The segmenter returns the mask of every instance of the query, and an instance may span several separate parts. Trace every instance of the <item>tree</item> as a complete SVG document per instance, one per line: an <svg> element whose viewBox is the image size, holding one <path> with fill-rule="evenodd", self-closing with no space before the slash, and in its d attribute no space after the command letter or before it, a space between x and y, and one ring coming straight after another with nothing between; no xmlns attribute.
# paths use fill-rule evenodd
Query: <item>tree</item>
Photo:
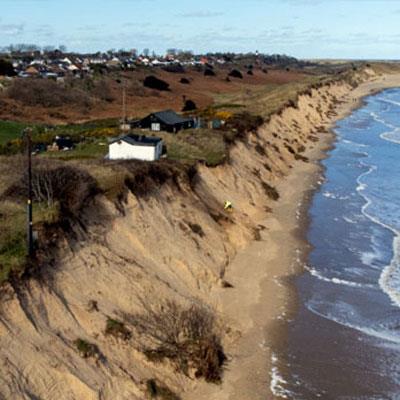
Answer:
<svg viewBox="0 0 400 400"><path fill-rule="evenodd" d="M8 61L1 59L0 60L0 76L15 76L17 75L11 63Z"/></svg>

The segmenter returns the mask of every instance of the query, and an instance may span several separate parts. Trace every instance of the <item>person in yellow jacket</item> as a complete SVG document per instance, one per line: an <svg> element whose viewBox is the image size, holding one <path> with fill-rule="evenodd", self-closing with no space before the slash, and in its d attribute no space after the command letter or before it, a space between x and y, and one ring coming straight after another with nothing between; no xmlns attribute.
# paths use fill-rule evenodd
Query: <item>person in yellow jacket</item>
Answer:
<svg viewBox="0 0 400 400"><path fill-rule="evenodd" d="M224 204L224 210L230 212L234 211L233 210L233 206L232 203L228 200L226 200Z"/></svg>

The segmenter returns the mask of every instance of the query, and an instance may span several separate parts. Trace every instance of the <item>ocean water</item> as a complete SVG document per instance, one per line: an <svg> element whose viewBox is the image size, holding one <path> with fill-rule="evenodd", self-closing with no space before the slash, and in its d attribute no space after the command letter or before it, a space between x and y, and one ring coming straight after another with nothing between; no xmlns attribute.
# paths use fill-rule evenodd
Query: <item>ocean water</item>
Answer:
<svg viewBox="0 0 400 400"><path fill-rule="evenodd" d="M290 322L287 343L283 352L274 354L272 387L278 398L299 399L400 399L400 89L389 89L366 99L364 106L345 119L337 123L335 130L337 134L337 144L324 162L325 180L313 197L309 212L310 220L308 239L313 248L305 266L306 272L296 280L299 297L299 307L295 318Z"/></svg>

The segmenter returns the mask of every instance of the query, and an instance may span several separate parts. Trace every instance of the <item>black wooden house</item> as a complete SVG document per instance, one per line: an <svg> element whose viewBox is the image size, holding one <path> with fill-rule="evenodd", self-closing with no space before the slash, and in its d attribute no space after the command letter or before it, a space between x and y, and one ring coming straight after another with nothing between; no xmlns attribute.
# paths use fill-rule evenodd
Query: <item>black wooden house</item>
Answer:
<svg viewBox="0 0 400 400"><path fill-rule="evenodd" d="M195 124L194 119L190 118L182 117L172 110L165 110L167 111L156 112L149 115L141 120L137 121L134 125L138 128L144 129L148 129L152 131L164 131L171 132L175 133L181 130L194 128Z"/></svg>

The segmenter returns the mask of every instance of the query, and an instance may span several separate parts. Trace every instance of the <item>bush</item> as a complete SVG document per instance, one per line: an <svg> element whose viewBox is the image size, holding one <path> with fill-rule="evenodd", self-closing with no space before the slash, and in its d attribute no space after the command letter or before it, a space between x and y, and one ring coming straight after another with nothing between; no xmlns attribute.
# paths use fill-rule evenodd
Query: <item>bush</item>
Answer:
<svg viewBox="0 0 400 400"><path fill-rule="evenodd" d="M149 302L143 301L144 314L125 317L132 324L137 332L137 342L140 350L153 362L159 362L165 359L171 360L179 371L189 376L193 373L196 378L204 377L206 381L217 383L221 380L223 365L226 359L222 346L219 332L218 332L215 314L206 306L196 302L186 306L167 300L157 307L151 306Z"/></svg>
<svg viewBox="0 0 400 400"><path fill-rule="evenodd" d="M94 344L88 342L82 339L78 339L74 341L75 346L80 355L84 358L88 358L98 356L100 352L99 351L98 347Z"/></svg>
<svg viewBox="0 0 400 400"><path fill-rule="evenodd" d="M185 69L184 68L181 64L177 63L173 63L175 64L170 64L162 68L164 71L172 73L185 73Z"/></svg>
<svg viewBox="0 0 400 400"><path fill-rule="evenodd" d="M195 223L188 223L189 226L193 233L194 233L200 236L200 237L204 237L205 235L205 234L202 228L199 224Z"/></svg>
<svg viewBox="0 0 400 400"><path fill-rule="evenodd" d="M227 122L226 126L228 129L232 129L236 130L236 137L244 137L247 132L254 132L265 122L261 116L251 114L247 112L238 113L233 115Z"/></svg>
<svg viewBox="0 0 400 400"><path fill-rule="evenodd" d="M57 202L60 207L60 211L63 216L71 216L78 217L79 213L87 200L97 192L97 185L94 179L87 172L71 166L59 164L53 162L36 160L32 173L32 184L34 200L39 203L43 203L50 207ZM3 197L18 200L25 199L26 195L27 178L26 174L4 192Z"/></svg>
<svg viewBox="0 0 400 400"><path fill-rule="evenodd" d="M175 400L180 400L181 398L164 385L159 384L155 379L150 379L146 381L146 393L150 399Z"/></svg>
<svg viewBox="0 0 400 400"><path fill-rule="evenodd" d="M211 69L207 68L206 70L205 68L204 75L205 76L216 76L216 73Z"/></svg>
<svg viewBox="0 0 400 400"><path fill-rule="evenodd" d="M12 77L17 75L17 74L14 69L12 64L10 62L3 59L0 59L0 76L7 76Z"/></svg>
<svg viewBox="0 0 400 400"><path fill-rule="evenodd" d="M253 71L252 70L248 70L247 73L249 75L254 75Z"/></svg>
<svg viewBox="0 0 400 400"><path fill-rule="evenodd" d="M182 110L183 112L192 111L197 109L196 103L193 101L189 99L187 101L186 99L184 106Z"/></svg>
<svg viewBox="0 0 400 400"><path fill-rule="evenodd" d="M121 339L125 341L129 340L131 337L131 332L126 328L124 323L120 321L110 318L108 318L106 324L105 335L113 336L118 339Z"/></svg>
<svg viewBox="0 0 400 400"><path fill-rule="evenodd" d="M228 75L230 77L236 78L243 79L243 75L242 74L239 70L235 69L234 69L230 71Z"/></svg>
<svg viewBox="0 0 400 400"><path fill-rule="evenodd" d="M262 182L262 185L265 192L269 198L275 201L277 201L278 200L280 196L277 190L266 182Z"/></svg>
<svg viewBox="0 0 400 400"><path fill-rule="evenodd" d="M28 106L59 107L65 105L78 105L88 107L91 103L89 96L84 91L77 89L62 86L52 80L42 79L23 79L25 80L16 79L8 90L7 92L9 97Z"/></svg>
<svg viewBox="0 0 400 400"><path fill-rule="evenodd" d="M113 94L112 93L109 83L104 80L101 80L97 82L92 90L92 94L99 99L104 101L111 102L115 100L115 98Z"/></svg>
<svg viewBox="0 0 400 400"><path fill-rule="evenodd" d="M262 156L266 156L266 153L265 148L258 143L257 143L255 147L256 152Z"/></svg>
<svg viewBox="0 0 400 400"><path fill-rule="evenodd" d="M166 91L170 90L169 87L170 85L166 82L153 76L147 76L144 81L143 85L146 87L153 89L155 89L161 91Z"/></svg>
<svg viewBox="0 0 400 400"><path fill-rule="evenodd" d="M185 78L181 78L180 81L181 84L190 84L190 83L189 79Z"/></svg>

